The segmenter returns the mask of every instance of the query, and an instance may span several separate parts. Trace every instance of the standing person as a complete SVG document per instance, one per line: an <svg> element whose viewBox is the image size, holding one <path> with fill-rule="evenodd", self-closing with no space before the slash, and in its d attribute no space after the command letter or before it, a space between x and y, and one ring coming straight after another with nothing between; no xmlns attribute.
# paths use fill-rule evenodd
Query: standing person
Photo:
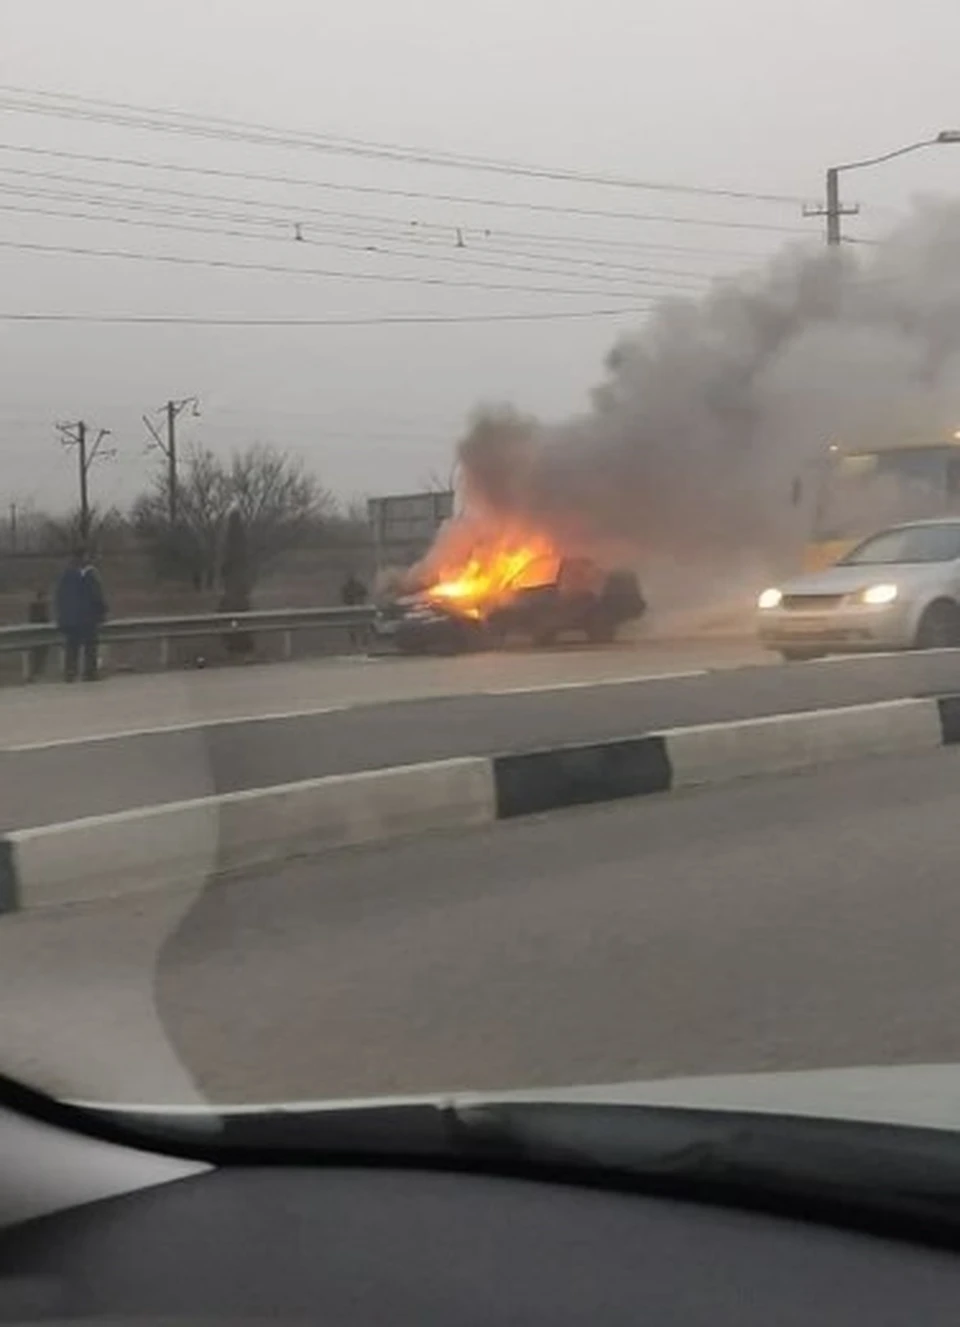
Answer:
<svg viewBox="0 0 960 1327"><path fill-rule="evenodd" d="M352 570L343 583L340 592L341 603L345 606L359 606L366 602L368 595L367 587Z"/></svg>
<svg viewBox="0 0 960 1327"><path fill-rule="evenodd" d="M359 578L355 572L351 571L341 586L340 597L342 605L346 607L357 607L366 603L368 595L367 587ZM362 648L366 643L366 629L361 626L350 625L349 638L352 645L356 648Z"/></svg>
<svg viewBox="0 0 960 1327"><path fill-rule="evenodd" d="M50 609L47 591L43 588L38 588L28 606L27 619L30 624L44 624L50 622ZM45 673L49 650L49 646L43 645L34 647L29 651L27 680L32 682Z"/></svg>
<svg viewBox="0 0 960 1327"><path fill-rule="evenodd" d="M108 612L99 575L88 559L85 551L81 549L75 552L68 567L61 573L56 592L56 621L65 641L64 676L66 681L75 682L82 655L82 676L84 681L97 680L99 630Z"/></svg>

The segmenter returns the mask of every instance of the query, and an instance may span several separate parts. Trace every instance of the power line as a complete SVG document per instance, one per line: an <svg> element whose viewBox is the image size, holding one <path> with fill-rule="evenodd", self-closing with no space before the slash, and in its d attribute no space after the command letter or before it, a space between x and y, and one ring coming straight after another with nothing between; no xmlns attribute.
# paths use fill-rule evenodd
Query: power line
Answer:
<svg viewBox="0 0 960 1327"><path fill-rule="evenodd" d="M433 262L471 263L476 266L490 267L523 272L571 276L576 274L562 268L534 267L501 261L485 262L482 257L475 257L468 248L461 249L458 254L419 254L369 244L361 247L366 251L395 256L411 257ZM554 260L564 262L637 275L644 277L649 274L680 278L691 278L701 282L707 274L686 269L670 269L659 267L627 265L604 261L558 255ZM347 247L332 241L314 239L304 235L303 242L313 247ZM519 251L510 251L509 256L531 259L538 262L543 261L540 255ZM487 252L505 252L492 249ZM546 261L550 261L551 255L546 255ZM647 284L644 279L638 284Z"/></svg>
<svg viewBox="0 0 960 1327"><path fill-rule="evenodd" d="M123 156L84 153L14 144L0 143L0 150L25 154L201 176L379 196L413 199L554 214L623 220L634 222L661 222L673 225L686 225L809 236L808 228L772 223L709 219L661 214L648 214L622 210L500 199L381 186L310 180L297 177L168 162L158 162Z"/></svg>
<svg viewBox="0 0 960 1327"><path fill-rule="evenodd" d="M462 245L456 254L449 252L420 252L408 249L398 249L382 243L385 237L375 232L371 240L359 243L314 238L303 233L303 227L297 226L296 239L313 247L331 248L351 252L414 259L418 261L441 262L546 275L579 276L570 267L583 266L622 274L653 275L687 278L699 281L710 279L709 272L622 263L611 260L585 258L579 255L541 254L484 244L475 251L472 245ZM0 204L0 211L38 215L71 220L87 220L114 225L128 225L245 239L279 239L279 236L265 236L221 228L192 226L111 215L100 215L74 211L56 211L27 204ZM566 267L548 267L504 262L500 257L486 262L482 253L527 259L540 264L552 261L564 263ZM428 244L427 248L449 250L450 245ZM1 183L0 193L9 192Z"/></svg>
<svg viewBox="0 0 960 1327"><path fill-rule="evenodd" d="M251 263L225 259L202 258L184 255L155 254L112 248L97 248L0 239L0 248L28 252L148 262L223 270L260 272L268 274L437 286L452 288L506 291L571 296L603 294L608 297L633 298L633 291L624 289L622 295L612 288L599 289L520 285L513 283L450 279L436 276L411 274L381 274L372 272L314 268L277 264ZM649 281L641 278L630 282L633 287L655 289L691 289L664 281Z"/></svg>
<svg viewBox="0 0 960 1327"><path fill-rule="evenodd" d="M139 212L149 212L167 215L231 221L263 227L281 228L290 236L295 228L290 213L296 215L301 209L286 208L284 217L227 211L220 207L207 208L174 201L134 198L87 189L65 190L61 188L32 186L28 183L4 181L0 186L3 192L20 197L45 199L62 202L76 202L85 205Z"/></svg>
<svg viewBox="0 0 960 1327"><path fill-rule="evenodd" d="M732 200L795 205L804 202L799 196L705 186L647 181L619 175L560 168L301 131L293 131L256 123L176 111L0 84L0 93L7 93L6 102L0 97L0 110L105 123L154 131L252 143L263 146L285 147L549 181L720 198ZM16 98L38 98L47 100L20 100Z"/></svg>
<svg viewBox="0 0 960 1327"><path fill-rule="evenodd" d="M436 231L448 235L456 228L449 223L371 213L346 211L300 203L201 192L147 183L99 179L52 171L39 171L0 165L0 175L10 175L103 189L152 193L199 202L224 203L277 210L283 216L250 219L250 224L283 226L289 229L291 216L318 216L400 228L412 237ZM517 231L494 227L467 224L460 227L468 237L527 240L540 243L637 250L660 249L671 252L751 258L764 256L755 251L747 252L669 244L652 244L630 239L601 236L563 235L555 232ZM103 198L97 202L122 207L160 208L148 201L129 203L122 198ZM177 211L183 215L216 215L203 212ZM8 191L16 186L2 185Z"/></svg>
<svg viewBox="0 0 960 1327"><path fill-rule="evenodd" d="M203 227L186 224L136 218L124 218L88 212L55 210L27 204L0 204L1 211L19 214L28 214L68 220L88 220L102 223L140 226L152 229L172 230L187 233L233 238L261 240L271 238L258 232L229 229L222 227Z"/></svg>
<svg viewBox="0 0 960 1327"><path fill-rule="evenodd" d="M578 253L571 254L560 251L541 253L508 246L499 246L481 241L478 245L467 244L454 261L481 262L474 255L500 255L517 258L539 263L556 261L567 265L567 269L552 269L569 275L569 267L585 267L603 272L627 274L654 274L705 281L721 273L685 268L674 268L625 262L610 258L591 258ZM431 261L449 260L441 254L426 253L422 254L410 253L415 256ZM329 242L310 238L310 242L322 247ZM483 262L483 266L510 266L499 261L490 264ZM531 270L550 271L549 267Z"/></svg>
<svg viewBox="0 0 960 1327"><path fill-rule="evenodd" d="M360 327L556 321L601 317L618 317L645 312L654 301L640 299L632 307L555 311L540 311L461 315L405 314L350 317L314 318L165 315L8 312L0 312L0 323L47 323L113 325L153 325L225 327L296 327L315 328L345 326Z"/></svg>
<svg viewBox="0 0 960 1327"><path fill-rule="evenodd" d="M518 231L496 227L467 227L468 234L472 235L479 229L482 238L500 238L571 247L588 247L592 249L603 249L678 253L703 256L736 258L756 261L770 256L770 251L726 249L718 246L704 247L658 242L640 241L619 237L588 236L575 234L565 235L556 232Z"/></svg>
<svg viewBox="0 0 960 1327"><path fill-rule="evenodd" d="M448 250L450 246L424 236L426 252L392 247L383 243L384 239L408 243L418 241L418 236L390 237L374 231L366 242L350 243L342 240L320 239L303 233L304 227L297 225L296 239L311 246L413 259L419 261L438 262L549 275L578 276L570 267L584 266L600 271L607 270L621 274L659 274L696 280L708 280L712 274L704 271L632 264L559 252L542 254L484 243L459 245L457 254L436 250ZM215 227L203 227L106 214L102 215L75 211L57 211L28 204L0 204L0 211L73 220L86 220L114 225L132 225L190 233L248 239L273 240L281 237ZM525 259L541 265L533 266L503 261L502 257L487 262L482 254ZM102 206L138 207L147 205L118 203L108 200ZM24 193L0 184L0 193ZM552 261L563 263L565 267L546 267L541 264ZM208 215L195 212L173 212L174 215ZM101 206L97 200L87 200L87 206ZM240 224L258 224L240 217ZM361 236L363 231L346 231ZM168 214L172 209L158 209Z"/></svg>

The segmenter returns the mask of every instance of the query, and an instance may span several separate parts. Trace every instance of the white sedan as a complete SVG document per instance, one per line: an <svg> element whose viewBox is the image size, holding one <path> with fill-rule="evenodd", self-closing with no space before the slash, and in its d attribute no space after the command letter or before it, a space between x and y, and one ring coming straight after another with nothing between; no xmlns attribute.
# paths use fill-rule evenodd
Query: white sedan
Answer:
<svg viewBox="0 0 960 1327"><path fill-rule="evenodd" d="M827 653L960 646L960 519L940 519L899 525L870 536L834 565L816 573L804 575L763 591L758 600L758 631L762 644L789 659L813 658Z"/></svg>

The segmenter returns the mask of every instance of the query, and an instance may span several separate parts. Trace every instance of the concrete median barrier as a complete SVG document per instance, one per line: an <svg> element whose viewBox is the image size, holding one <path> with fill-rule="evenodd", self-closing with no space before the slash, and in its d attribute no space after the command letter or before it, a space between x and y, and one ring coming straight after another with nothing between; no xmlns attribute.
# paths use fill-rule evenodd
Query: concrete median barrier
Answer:
<svg viewBox="0 0 960 1327"><path fill-rule="evenodd" d="M654 734L643 737L500 756L493 759L498 818L505 819L547 811L561 807L601 802L665 791L670 788L671 772L663 736Z"/></svg>
<svg viewBox="0 0 960 1327"><path fill-rule="evenodd" d="M786 714L668 730L605 742L402 766L218 795L8 833L0 838L0 913L133 894L162 886L201 887L212 876L277 863L295 856L445 829L474 827L509 818L750 777L772 775L870 755L917 752L960 743L960 696L940 696Z"/></svg>
<svg viewBox="0 0 960 1327"><path fill-rule="evenodd" d="M17 910L133 894L166 885L197 886L213 875L273 863L298 855L453 827L467 827L491 822L495 815L493 772L489 759L465 758L324 778L149 807L6 834L0 852L0 910Z"/></svg>
<svg viewBox="0 0 960 1327"><path fill-rule="evenodd" d="M668 730L663 735L671 769L671 787L677 788L764 774L772 774L817 764L877 754L932 749L942 744L942 727L937 705L927 700L908 700L805 712Z"/></svg>

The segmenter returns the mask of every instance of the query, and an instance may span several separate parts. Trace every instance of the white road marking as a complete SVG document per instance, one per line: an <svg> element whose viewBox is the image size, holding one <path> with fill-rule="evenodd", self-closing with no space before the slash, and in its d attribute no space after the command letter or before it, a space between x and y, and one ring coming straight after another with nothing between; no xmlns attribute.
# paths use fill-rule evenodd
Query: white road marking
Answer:
<svg viewBox="0 0 960 1327"><path fill-rule="evenodd" d="M906 648L900 650L884 651L863 651L838 654L827 654L804 662L822 664L857 661L862 662L879 659L894 659L907 660L913 658L925 658L933 656L954 655L960 654L960 649L952 646L919 651Z"/></svg>
<svg viewBox="0 0 960 1327"><path fill-rule="evenodd" d="M168 724L69 737L37 742L0 746L0 751L11 753L21 753L72 746L211 728L305 718L340 712L355 707L347 703L323 707L220 718L212 718L186 722L173 721Z"/></svg>
<svg viewBox="0 0 960 1327"><path fill-rule="evenodd" d="M650 674L646 674L587 680L583 680L487 689L480 694L490 696L530 694L543 692L588 689L644 682L664 681L709 675L711 669L694 669L688 670Z"/></svg>
<svg viewBox="0 0 960 1327"><path fill-rule="evenodd" d="M18 754L44 750L229 726L273 722L301 718L308 718L355 709L433 700L469 699L476 696L497 696L535 694L545 692L592 689L648 682L658 682L705 676L716 670L703 668L669 672L555 682L471 691L392 697L370 700L365 699L322 707L204 719L125 729L25 743L0 744L0 753Z"/></svg>

